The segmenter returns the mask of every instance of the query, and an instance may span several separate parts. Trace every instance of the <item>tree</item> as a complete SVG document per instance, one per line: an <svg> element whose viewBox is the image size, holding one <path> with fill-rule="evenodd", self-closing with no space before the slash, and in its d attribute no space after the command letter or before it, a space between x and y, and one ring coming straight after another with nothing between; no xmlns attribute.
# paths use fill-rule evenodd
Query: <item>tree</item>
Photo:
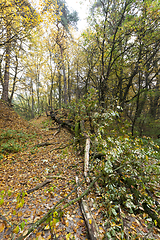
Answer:
<svg viewBox="0 0 160 240"><path fill-rule="evenodd" d="M1 28L0 37L2 50L1 69L1 82L3 91L2 92L2 99L8 102L9 100L9 95L8 97L9 89L10 68L11 60L11 54L13 50L16 41L20 46L23 39L24 39L29 35L32 29L38 22L38 16L35 10L34 10L29 2L24 0L23 1L9 0L7 1L3 1L1 5L1 22L0 26ZM2 66L3 66L2 62L4 59L4 74L2 74Z"/></svg>
<svg viewBox="0 0 160 240"><path fill-rule="evenodd" d="M55 41L59 48L60 53L59 56L61 61L59 72L61 68L63 72L64 93L64 104L66 105L68 100L67 93L67 82L66 75L65 62L64 64L65 58L64 53L66 49L68 44L67 42L71 37L71 35L69 29L70 26L76 26L76 24L78 20L77 12L75 11L71 13L70 12L67 6L65 1L59 0L58 0L56 4L52 1L53 2L46 3L46 5L44 8L43 12L48 11L50 11L51 14L53 10L54 17L54 21L56 21L52 23L55 24L55 28L54 37ZM54 4L54 8L53 6Z"/></svg>
<svg viewBox="0 0 160 240"><path fill-rule="evenodd" d="M155 64L158 60L160 43L160 38L158 21L159 17L159 6L156 1L131 1L133 0L115 1L104 0L102 1L96 1L91 8L91 12L92 16L89 20L91 28L87 31L83 33L83 47L85 51L94 53L94 58L91 54L88 61L92 62L96 62L89 74L91 76L96 76L91 81L90 86L95 86L99 92L99 101L102 107L119 106L123 108L126 115L130 117L132 123L133 133L136 121L140 118L146 105L149 92L149 88L154 88L159 70ZM128 107L130 103L132 106L132 112L128 112ZM90 48L93 44L94 41L96 48ZM135 105L135 99L137 102Z"/></svg>

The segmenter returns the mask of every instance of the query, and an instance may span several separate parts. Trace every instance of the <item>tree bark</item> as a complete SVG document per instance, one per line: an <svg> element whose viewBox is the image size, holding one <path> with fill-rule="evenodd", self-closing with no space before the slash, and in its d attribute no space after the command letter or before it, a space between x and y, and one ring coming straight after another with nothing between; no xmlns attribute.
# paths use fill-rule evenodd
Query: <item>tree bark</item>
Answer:
<svg viewBox="0 0 160 240"><path fill-rule="evenodd" d="M7 102L8 102L9 98L8 99L9 83L9 78L10 62L11 46L11 44L9 40L11 37L11 27L10 27L8 22L6 28L7 34L7 38L6 49L5 62L5 66L4 79L3 86L2 99Z"/></svg>

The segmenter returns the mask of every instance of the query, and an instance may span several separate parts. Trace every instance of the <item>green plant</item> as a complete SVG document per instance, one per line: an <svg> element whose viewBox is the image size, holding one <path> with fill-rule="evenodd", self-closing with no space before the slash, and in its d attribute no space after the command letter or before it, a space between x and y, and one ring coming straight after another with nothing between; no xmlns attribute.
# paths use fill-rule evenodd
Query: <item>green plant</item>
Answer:
<svg viewBox="0 0 160 240"><path fill-rule="evenodd" d="M0 153L4 153L2 154L9 153L15 153L21 151L23 147L27 147L27 146L29 143L30 138L34 139L36 135L34 134L28 134L22 131L9 129L7 130L5 130L1 129L0 140L1 145L0 148ZM1 160L3 155L0 155L1 157L0 156Z"/></svg>
<svg viewBox="0 0 160 240"><path fill-rule="evenodd" d="M0 193L0 205L3 205L4 201L4 199L5 191L3 189Z"/></svg>
<svg viewBox="0 0 160 240"><path fill-rule="evenodd" d="M7 153L5 152L10 153L14 153L18 152L22 149L20 145L15 142L17 141L13 140L6 143L3 143L1 146L1 152L3 153Z"/></svg>

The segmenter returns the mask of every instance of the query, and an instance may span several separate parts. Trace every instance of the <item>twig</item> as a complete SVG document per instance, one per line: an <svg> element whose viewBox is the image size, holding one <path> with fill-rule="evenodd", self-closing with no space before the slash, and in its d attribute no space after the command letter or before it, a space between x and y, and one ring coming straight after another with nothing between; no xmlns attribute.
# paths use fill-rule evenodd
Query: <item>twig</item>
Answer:
<svg viewBox="0 0 160 240"><path fill-rule="evenodd" d="M27 194L31 193L39 189L40 188L41 188L47 184L51 182L52 181L48 179L48 180L45 181L39 184L35 187L26 191Z"/></svg>
<svg viewBox="0 0 160 240"><path fill-rule="evenodd" d="M43 142L45 143L40 143L34 146L35 147L41 147L45 146L54 145L56 143L54 142L55 143Z"/></svg>
<svg viewBox="0 0 160 240"><path fill-rule="evenodd" d="M51 176L46 176L47 179L57 178L66 179L66 177L62 176L58 176L55 175Z"/></svg>
<svg viewBox="0 0 160 240"><path fill-rule="evenodd" d="M12 229L13 227L13 225L7 220L5 216L4 216L0 213L1 216L3 221L7 222L11 227Z"/></svg>
<svg viewBox="0 0 160 240"><path fill-rule="evenodd" d="M69 144L62 147L61 146L57 148L51 150L50 153L54 151L54 150L63 149L69 146L73 145L74 144L72 143Z"/></svg>

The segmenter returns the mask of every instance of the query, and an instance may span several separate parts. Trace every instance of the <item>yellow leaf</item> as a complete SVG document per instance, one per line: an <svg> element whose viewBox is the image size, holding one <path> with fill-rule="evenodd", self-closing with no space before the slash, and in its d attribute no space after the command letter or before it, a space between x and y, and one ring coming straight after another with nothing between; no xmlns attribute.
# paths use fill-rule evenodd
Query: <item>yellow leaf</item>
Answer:
<svg viewBox="0 0 160 240"><path fill-rule="evenodd" d="M17 234L19 231L19 226L18 226L12 231Z"/></svg>
<svg viewBox="0 0 160 240"><path fill-rule="evenodd" d="M18 217L20 217L24 214L21 212L22 211L18 212Z"/></svg>
<svg viewBox="0 0 160 240"><path fill-rule="evenodd" d="M48 225L43 229L45 230L49 230L50 228L50 226Z"/></svg>
<svg viewBox="0 0 160 240"><path fill-rule="evenodd" d="M92 220L90 218L89 220L89 224L92 224Z"/></svg>
<svg viewBox="0 0 160 240"><path fill-rule="evenodd" d="M66 235L66 240L69 240L70 238L71 233L70 233Z"/></svg>
<svg viewBox="0 0 160 240"><path fill-rule="evenodd" d="M3 222L1 223L0 224L0 233L3 232L4 228L5 228L5 224Z"/></svg>
<svg viewBox="0 0 160 240"><path fill-rule="evenodd" d="M112 227L116 226L116 224L117 223L113 222L111 224Z"/></svg>
<svg viewBox="0 0 160 240"><path fill-rule="evenodd" d="M157 226L157 222L158 221L154 220L155 226Z"/></svg>

